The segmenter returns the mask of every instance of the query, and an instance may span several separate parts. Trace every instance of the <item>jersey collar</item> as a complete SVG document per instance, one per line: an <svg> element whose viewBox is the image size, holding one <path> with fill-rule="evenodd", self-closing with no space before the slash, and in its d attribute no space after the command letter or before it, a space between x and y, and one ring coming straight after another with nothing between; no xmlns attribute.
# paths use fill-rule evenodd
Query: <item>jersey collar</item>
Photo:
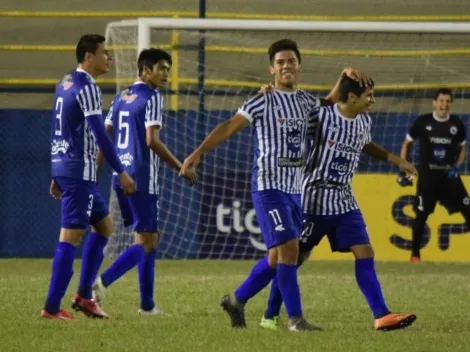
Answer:
<svg viewBox="0 0 470 352"><path fill-rule="evenodd" d="M445 122L449 120L450 118L450 114L449 114L444 118L442 118L438 117L436 113L434 111L433 113L433 117L436 121L441 122Z"/></svg>
<svg viewBox="0 0 470 352"><path fill-rule="evenodd" d="M92 83L96 83L96 80L86 71L80 68L77 68L76 71L79 72L84 73L88 76Z"/></svg>

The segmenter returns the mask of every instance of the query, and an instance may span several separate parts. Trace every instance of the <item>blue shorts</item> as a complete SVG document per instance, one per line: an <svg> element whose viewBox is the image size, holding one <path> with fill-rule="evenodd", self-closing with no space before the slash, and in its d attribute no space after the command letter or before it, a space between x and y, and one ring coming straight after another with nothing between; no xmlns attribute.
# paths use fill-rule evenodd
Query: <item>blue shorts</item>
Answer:
<svg viewBox="0 0 470 352"><path fill-rule="evenodd" d="M66 177L53 177L62 192L61 207L61 227L69 229L86 229L90 224L92 225L97 223L109 215L107 203L100 193L95 182Z"/></svg>
<svg viewBox="0 0 470 352"><path fill-rule="evenodd" d="M286 193L276 190L266 190L264 191L256 191L252 193L252 199L256 213L258 223L265 243L267 248L272 248L291 240L300 237L302 221L302 216L301 199L300 195Z"/></svg>
<svg viewBox="0 0 470 352"><path fill-rule="evenodd" d="M116 193L120 208L124 226L133 226L134 231L139 232L157 232L158 228L158 195L140 192L136 192L130 196L126 196L121 188L115 188Z"/></svg>
<svg viewBox="0 0 470 352"><path fill-rule="evenodd" d="M360 210L356 209L346 213L338 215L314 215L304 214L303 225L303 229L299 247L300 253L306 253L311 251L313 247L317 246L326 234L328 238L332 252L350 252L350 247L357 245L369 244L370 241L366 225Z"/></svg>

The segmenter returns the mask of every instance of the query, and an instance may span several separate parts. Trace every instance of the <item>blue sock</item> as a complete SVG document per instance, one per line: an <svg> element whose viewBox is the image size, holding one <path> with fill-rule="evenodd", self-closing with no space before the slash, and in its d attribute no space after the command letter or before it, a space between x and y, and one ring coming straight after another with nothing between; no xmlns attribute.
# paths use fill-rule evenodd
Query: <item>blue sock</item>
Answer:
<svg viewBox="0 0 470 352"><path fill-rule="evenodd" d="M294 317L298 317L302 316L302 307L301 302L300 289L298 284L297 271L297 265L293 265L281 263L277 263L277 278L279 287L286 309L287 313L290 318Z"/></svg>
<svg viewBox="0 0 470 352"><path fill-rule="evenodd" d="M381 287L375 270L373 258L367 258L365 259L358 259L355 263L355 271L357 283L364 295L375 318L377 319L390 313L384 299Z"/></svg>
<svg viewBox="0 0 470 352"><path fill-rule="evenodd" d="M73 273L73 262L75 258L76 247L69 243L65 242L59 242L56 248L53 261L52 270L52 274L47 299L44 308L49 314L57 314L60 309L61 300L65 294Z"/></svg>
<svg viewBox="0 0 470 352"><path fill-rule="evenodd" d="M275 317L280 315L280 311L283 301L281 291L280 291L278 282L277 277L274 277L274 278L271 285L270 295L268 301L268 306L264 316L267 319L272 319Z"/></svg>
<svg viewBox="0 0 470 352"><path fill-rule="evenodd" d="M86 240L83 251L81 272L78 293L81 297L88 299L92 299L92 286L104 258L103 250L106 245L108 240L105 236L92 232L91 232Z"/></svg>
<svg viewBox="0 0 470 352"><path fill-rule="evenodd" d="M258 262L253 268L249 276L235 292L235 296L238 301L242 303L245 303L259 292L268 285L270 281L274 278L277 270L269 266L268 260L267 256Z"/></svg>
<svg viewBox="0 0 470 352"><path fill-rule="evenodd" d="M101 276L102 281L105 287L109 286L111 284L131 269L137 265L145 258L145 250L143 246L135 244L127 249L126 251L119 256L116 260Z"/></svg>
<svg viewBox="0 0 470 352"><path fill-rule="evenodd" d="M138 264L139 280L140 296L141 300L141 304L140 308L143 310L148 311L152 310L155 306L153 295L154 291L155 271L155 266L157 250L154 250L146 255L145 259Z"/></svg>

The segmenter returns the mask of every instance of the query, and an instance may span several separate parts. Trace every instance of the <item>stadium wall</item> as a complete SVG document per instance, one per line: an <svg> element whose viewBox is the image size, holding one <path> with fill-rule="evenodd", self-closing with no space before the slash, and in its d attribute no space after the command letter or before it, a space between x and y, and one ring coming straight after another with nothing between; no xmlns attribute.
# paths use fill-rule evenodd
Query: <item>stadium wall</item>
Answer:
<svg viewBox="0 0 470 352"><path fill-rule="evenodd" d="M252 155L250 151L250 131L246 130L204 159L202 183L191 188L173 172L167 172L162 186L160 222L165 223L165 235L161 250L165 258L255 258L264 255L263 245L252 207L248 188ZM48 194L50 179L49 139L50 135L50 110L35 110L8 109L0 111L0 161L1 165L0 202L0 257L52 257L57 240L60 223L60 203L53 200ZM408 260L411 235L412 206L414 187L402 188L396 184L396 170L383 163L371 162L366 156L360 164L359 174L355 177L353 186L367 222L377 258L381 260ZM440 205L428 222L426 244L423 253L427 260L444 261L469 261L470 236L466 233L459 234L463 220L460 214L449 215ZM203 137L219 120L231 116L231 111L210 111L205 123L197 123L197 111L179 111L165 116L165 128L162 132L167 143L181 160L199 142L191 139L175 138L183 128L187 131L200 130L196 135ZM409 114L374 114L374 139L388 149L398 153L403 138L413 118ZM325 240L316 251L314 259L348 259L349 255L331 254L328 244ZM183 226L186 231L176 231L175 225L184 209L192 209L185 218L188 224L198 223L198 233L206 234L197 239L192 226ZM100 176L99 186L105 196L109 197L111 171L106 166ZM238 225L233 215L235 211L241 212ZM464 182L470 189L470 176L464 176ZM171 190L178 192L179 197L169 197ZM468 161L464 169L469 170ZM185 243L191 243L190 249ZM466 120L469 116L461 116Z"/></svg>

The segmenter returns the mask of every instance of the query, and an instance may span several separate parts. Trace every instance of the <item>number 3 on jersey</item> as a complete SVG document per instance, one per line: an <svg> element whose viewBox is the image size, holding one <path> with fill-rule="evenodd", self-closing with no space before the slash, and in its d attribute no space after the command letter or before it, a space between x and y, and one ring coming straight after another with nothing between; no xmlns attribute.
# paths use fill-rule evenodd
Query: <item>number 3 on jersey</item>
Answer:
<svg viewBox="0 0 470 352"><path fill-rule="evenodd" d="M119 114L118 128L119 132L118 137L118 142L117 147L120 149L125 149L128 147L129 139L129 128L130 126L128 121L124 121L129 117L129 112L127 111L120 111Z"/></svg>
<svg viewBox="0 0 470 352"><path fill-rule="evenodd" d="M273 219L275 227L275 230L279 232L284 231L285 229L282 223L282 220L279 213L278 209L272 209L274 210L270 210L269 213Z"/></svg>
<svg viewBox="0 0 470 352"><path fill-rule="evenodd" d="M56 111L56 122L55 135L58 136L62 136L62 117L63 103L63 99L62 97L58 97L56 101L55 109Z"/></svg>

